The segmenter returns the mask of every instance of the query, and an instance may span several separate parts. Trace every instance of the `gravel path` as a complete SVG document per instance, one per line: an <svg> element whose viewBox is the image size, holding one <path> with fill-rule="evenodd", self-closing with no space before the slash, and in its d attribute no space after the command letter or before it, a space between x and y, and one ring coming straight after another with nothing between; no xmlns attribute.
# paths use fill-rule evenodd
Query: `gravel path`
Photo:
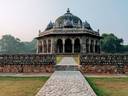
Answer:
<svg viewBox="0 0 128 96"><path fill-rule="evenodd" d="M45 84L40 90L37 94L36 96L96 96L96 95L86 80L83 76L79 71L55 71L48 81Z"/></svg>

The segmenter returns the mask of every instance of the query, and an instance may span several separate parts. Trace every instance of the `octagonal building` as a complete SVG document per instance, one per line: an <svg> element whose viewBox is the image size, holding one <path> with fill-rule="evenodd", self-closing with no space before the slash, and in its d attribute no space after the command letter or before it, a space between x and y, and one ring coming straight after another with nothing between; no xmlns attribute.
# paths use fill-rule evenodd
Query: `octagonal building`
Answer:
<svg viewBox="0 0 128 96"><path fill-rule="evenodd" d="M54 21L56 22L51 22L49 23L44 31L39 31L39 34L37 38L37 53L48 54L63 54L72 53L70 54L80 53L84 54L91 53L100 53L100 38L99 31L94 31L91 27L89 23L85 20L84 22L78 17L72 14L69 9L68 9L66 13L63 15L59 17Z"/></svg>

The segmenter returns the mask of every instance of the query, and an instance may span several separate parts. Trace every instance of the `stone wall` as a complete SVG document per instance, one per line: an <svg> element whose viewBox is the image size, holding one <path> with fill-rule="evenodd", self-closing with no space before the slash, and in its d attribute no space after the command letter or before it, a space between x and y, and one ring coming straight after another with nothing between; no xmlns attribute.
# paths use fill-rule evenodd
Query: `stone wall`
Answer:
<svg viewBox="0 0 128 96"><path fill-rule="evenodd" d="M81 54L80 57L80 63L82 67L81 66L81 71L84 73L92 73L107 74L128 74L128 55L124 54L91 54L85 55Z"/></svg>
<svg viewBox="0 0 128 96"><path fill-rule="evenodd" d="M101 64L97 65L93 65L89 64L91 65L82 65L81 70L83 73L88 73L101 74L124 74L125 72L123 68L118 68L117 66L113 65L99 65Z"/></svg>
<svg viewBox="0 0 128 96"><path fill-rule="evenodd" d="M4 55L0 55L0 72L11 73L9 72L14 73L34 73L32 72L37 73L50 73L54 71L53 68L54 70L55 60L55 55L51 54L12 54L10 55L6 54L2 54Z"/></svg>
<svg viewBox="0 0 128 96"><path fill-rule="evenodd" d="M34 73L45 73L54 72L54 66L56 63L56 55L52 54L12 54L10 55L6 54L2 54L4 55L0 55L0 72L4 72L21 73ZM128 74L128 55L124 54L80 54L80 59L81 71L84 73L91 73L108 74L117 74L119 73Z"/></svg>
<svg viewBox="0 0 128 96"><path fill-rule="evenodd" d="M49 64L45 65L47 64L37 65L30 64L26 65L16 65L9 64L5 65L0 65L0 72L3 73L1 72L6 73L50 73L54 72L53 68L54 68L52 64Z"/></svg>

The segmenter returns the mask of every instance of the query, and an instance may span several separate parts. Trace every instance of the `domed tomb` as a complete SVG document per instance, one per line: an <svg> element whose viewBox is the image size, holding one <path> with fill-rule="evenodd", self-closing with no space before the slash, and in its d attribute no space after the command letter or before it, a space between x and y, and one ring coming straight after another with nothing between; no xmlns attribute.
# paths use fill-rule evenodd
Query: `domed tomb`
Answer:
<svg viewBox="0 0 128 96"><path fill-rule="evenodd" d="M37 44L37 53L46 54L65 54L69 53L74 54L84 54L97 53L95 54L100 53L100 36L99 31L92 30L91 26L90 25L86 20L83 23L82 20L80 18L72 14L69 9L68 9L66 13L63 15L59 17L54 21L56 22L51 22L49 23L44 31L39 31L39 36L36 38L38 39Z"/></svg>

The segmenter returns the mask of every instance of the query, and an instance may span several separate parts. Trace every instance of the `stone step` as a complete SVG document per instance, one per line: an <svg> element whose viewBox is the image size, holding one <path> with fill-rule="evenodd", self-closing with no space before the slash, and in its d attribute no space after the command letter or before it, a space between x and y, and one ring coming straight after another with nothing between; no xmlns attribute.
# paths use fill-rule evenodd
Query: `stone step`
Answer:
<svg viewBox="0 0 128 96"><path fill-rule="evenodd" d="M81 66L79 65L55 65L54 68L55 71L79 71Z"/></svg>

